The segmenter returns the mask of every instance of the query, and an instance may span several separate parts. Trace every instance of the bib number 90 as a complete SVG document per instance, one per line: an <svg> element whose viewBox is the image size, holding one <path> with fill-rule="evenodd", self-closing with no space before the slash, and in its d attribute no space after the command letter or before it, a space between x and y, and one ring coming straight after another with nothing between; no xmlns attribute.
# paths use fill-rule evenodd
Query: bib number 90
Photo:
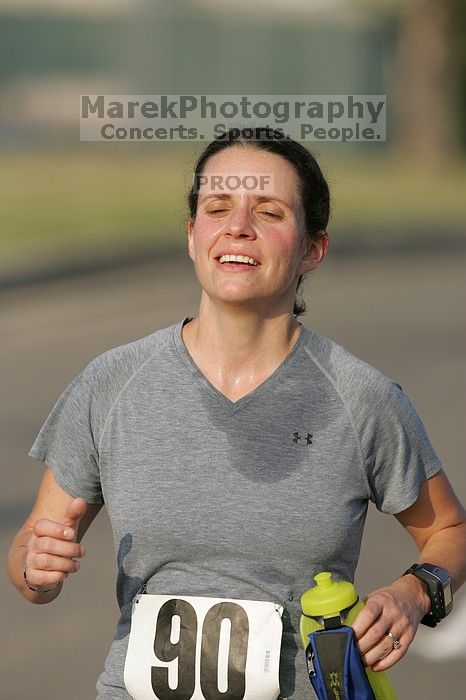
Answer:
<svg viewBox="0 0 466 700"><path fill-rule="evenodd" d="M202 625L202 640L200 652L200 684L202 693L206 700L239 700L244 697L245 687L245 673L248 647L249 623L246 612L240 605L230 602L216 603L209 609ZM194 694L196 675L196 645L198 621L195 609L188 601L173 598L163 604L158 615L154 640L154 654L161 662L172 662L178 660L178 680L176 690L169 687L169 671L167 667L151 666L151 684L156 697L162 700L190 700ZM224 620L230 622L230 635L227 660L227 691L220 690L218 686L220 639ZM172 642L174 617L179 617L179 641Z"/></svg>
<svg viewBox="0 0 466 700"><path fill-rule="evenodd" d="M276 700L279 693L279 670L282 630L282 607L272 602L224 599L218 598L142 594L137 596L133 604L130 634L124 669L124 682L130 696L135 700Z"/></svg>

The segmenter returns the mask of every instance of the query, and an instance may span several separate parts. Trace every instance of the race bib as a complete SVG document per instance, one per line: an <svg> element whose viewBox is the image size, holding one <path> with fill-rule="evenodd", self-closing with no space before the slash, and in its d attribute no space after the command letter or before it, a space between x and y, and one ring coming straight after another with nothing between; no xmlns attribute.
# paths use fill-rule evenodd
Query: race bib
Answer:
<svg viewBox="0 0 466 700"><path fill-rule="evenodd" d="M277 700L279 693L279 668L282 631L282 606L269 602L199 597L139 594L133 601L131 629L124 669L124 680L127 691L134 700Z"/></svg>

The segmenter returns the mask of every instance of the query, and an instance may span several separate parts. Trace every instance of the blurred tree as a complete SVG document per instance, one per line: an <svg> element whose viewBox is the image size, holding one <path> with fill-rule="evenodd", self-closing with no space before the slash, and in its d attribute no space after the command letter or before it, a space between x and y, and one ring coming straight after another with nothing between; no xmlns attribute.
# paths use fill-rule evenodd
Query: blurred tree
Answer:
<svg viewBox="0 0 466 700"><path fill-rule="evenodd" d="M355 0L355 4L395 25L396 29L396 49L387 91L395 100L394 111L395 127L392 133L392 145L396 151L414 163L432 167L449 158L456 152L459 145L466 145L461 135L466 113L466 52L464 44L465 6L464 0L380 0Z"/></svg>
<svg viewBox="0 0 466 700"><path fill-rule="evenodd" d="M455 101L458 117L458 129L459 143L462 148L463 153L466 152L466 39L466 5L464 0L447 0L447 3L451 9L451 23L452 31L449 38L454 79L455 83Z"/></svg>
<svg viewBox="0 0 466 700"><path fill-rule="evenodd" d="M447 2L439 0L412 0L404 4L401 10L398 40L398 50L395 69L398 121L398 125L395 146L403 155L411 160L428 164L436 164L452 153L455 143L452 84L449 43L451 13Z"/></svg>

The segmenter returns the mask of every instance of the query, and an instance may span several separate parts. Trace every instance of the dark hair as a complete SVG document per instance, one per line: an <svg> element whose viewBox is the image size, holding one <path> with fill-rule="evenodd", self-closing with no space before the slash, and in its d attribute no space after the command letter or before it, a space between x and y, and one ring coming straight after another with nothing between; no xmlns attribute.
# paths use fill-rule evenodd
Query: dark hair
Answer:
<svg viewBox="0 0 466 700"><path fill-rule="evenodd" d="M300 194L305 216L305 233L310 240L317 240L318 232L327 228L330 212L330 197L328 185L314 156L303 146L280 131L265 127L252 128L232 129L221 134L206 147L195 163L193 184L187 197L190 216L194 220L197 212L198 196L197 182L208 159L224 149L239 144L248 145L274 153L283 157L293 166L298 176ZM295 298L293 312L295 316L303 314L306 310L305 301ZM296 295L300 288L304 275L300 275L297 282Z"/></svg>

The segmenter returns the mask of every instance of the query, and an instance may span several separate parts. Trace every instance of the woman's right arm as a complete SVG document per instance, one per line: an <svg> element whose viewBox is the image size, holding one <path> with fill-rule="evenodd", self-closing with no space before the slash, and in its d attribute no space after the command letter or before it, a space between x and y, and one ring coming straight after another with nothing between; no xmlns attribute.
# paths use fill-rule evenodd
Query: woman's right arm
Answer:
<svg viewBox="0 0 466 700"><path fill-rule="evenodd" d="M21 594L30 602L39 604L51 602L59 595L64 579L79 568L77 559L85 554L85 549L80 543L83 536L102 507L102 504L88 504L81 498L74 498L62 489L55 480L51 468L47 467L44 474L33 509L13 540L7 558L8 573L12 582ZM53 589L47 592L35 592L29 588L28 584L34 588ZM27 581L23 578L26 566Z"/></svg>

